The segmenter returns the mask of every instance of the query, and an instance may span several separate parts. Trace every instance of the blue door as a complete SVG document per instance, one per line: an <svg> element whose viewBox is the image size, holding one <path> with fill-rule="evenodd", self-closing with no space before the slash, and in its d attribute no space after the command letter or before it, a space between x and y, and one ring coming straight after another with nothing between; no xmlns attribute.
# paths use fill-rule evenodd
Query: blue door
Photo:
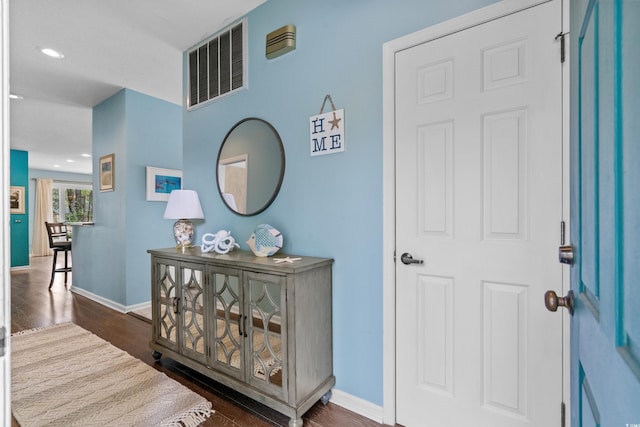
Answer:
<svg viewBox="0 0 640 427"><path fill-rule="evenodd" d="M640 0L574 0L571 4L571 111L571 236L575 251L575 262L571 270L571 286L575 298L571 329L571 426L640 427Z"/></svg>

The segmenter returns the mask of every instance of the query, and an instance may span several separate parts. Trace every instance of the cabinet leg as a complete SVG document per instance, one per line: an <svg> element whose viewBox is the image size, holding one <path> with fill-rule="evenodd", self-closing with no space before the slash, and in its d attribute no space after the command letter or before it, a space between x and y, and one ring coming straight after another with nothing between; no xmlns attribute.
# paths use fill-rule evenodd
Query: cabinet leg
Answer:
<svg viewBox="0 0 640 427"><path fill-rule="evenodd" d="M320 400L323 405L327 405L330 400L332 396L332 392L333 391L329 390L322 396Z"/></svg>
<svg viewBox="0 0 640 427"><path fill-rule="evenodd" d="M302 427L303 425L303 419L301 418L296 419L292 418L289 421L288 426L291 427Z"/></svg>

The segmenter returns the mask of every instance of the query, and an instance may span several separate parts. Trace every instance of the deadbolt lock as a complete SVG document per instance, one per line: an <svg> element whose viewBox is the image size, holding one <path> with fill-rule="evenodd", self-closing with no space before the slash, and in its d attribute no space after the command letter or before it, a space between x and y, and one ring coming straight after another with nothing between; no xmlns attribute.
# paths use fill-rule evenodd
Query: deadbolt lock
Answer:
<svg viewBox="0 0 640 427"><path fill-rule="evenodd" d="M558 258L559 256L559 261L560 263L565 264L572 265L574 260L574 255L573 246L571 245L564 245L559 247Z"/></svg>

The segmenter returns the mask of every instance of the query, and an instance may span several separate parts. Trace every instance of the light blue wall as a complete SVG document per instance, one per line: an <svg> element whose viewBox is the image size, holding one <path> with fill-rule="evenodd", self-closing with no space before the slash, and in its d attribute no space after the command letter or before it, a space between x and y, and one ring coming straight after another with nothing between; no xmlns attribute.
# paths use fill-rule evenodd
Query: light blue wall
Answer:
<svg viewBox="0 0 640 427"><path fill-rule="evenodd" d="M35 191L36 184L35 179L42 178L51 179L55 181L61 181L79 183L91 184L92 180L92 175L87 174L71 173L37 169L29 169L29 220L29 252L32 253L33 230L35 203L36 192Z"/></svg>
<svg viewBox="0 0 640 427"><path fill-rule="evenodd" d="M150 301L150 261L146 249L173 246L172 222L162 219L165 203L146 201L146 166L181 169L182 163L182 119L180 106L156 99L128 89L124 89L95 107L93 111L93 170L98 172L100 157L114 152L115 191L100 192L97 172L93 185L94 193L94 227L77 227L74 231L74 286L126 307Z"/></svg>
<svg viewBox="0 0 640 427"><path fill-rule="evenodd" d="M125 235L127 263L126 276L126 301L128 305L151 301L150 285L151 281L150 270L150 257L146 250L154 248L174 246L173 229L174 221L162 219L167 202L146 201L146 166L150 166L173 169L182 169L182 112L180 106L149 97L133 91L127 91L126 107L127 113L127 139L125 211Z"/></svg>
<svg viewBox="0 0 640 427"><path fill-rule="evenodd" d="M206 219L196 230L198 242L203 233L226 228L247 249L245 242L256 225L269 222L284 234L284 252L334 258L333 283L333 301L334 371L337 378L336 388L381 406L383 388L382 379L382 217L382 45L388 41L489 4L494 0L410 0L396 1L380 0L328 1L313 3L290 0L270 0L248 15L249 67L249 89L184 113L184 184L199 193ZM280 194L271 207L257 216L247 218L233 214L223 204L216 189L215 162L223 138L236 122L251 116L268 120L282 136L286 157L286 171ZM330 94L337 108L345 108L345 153L310 158L309 153L309 117L318 114L325 94ZM272 61L265 58L265 35L287 23L297 26L297 49Z"/></svg>
<svg viewBox="0 0 640 427"><path fill-rule="evenodd" d="M94 227L74 227L73 260L73 286L100 296L116 303L125 305L125 271L127 263L124 234L125 222L125 203L126 129L126 108L125 103L126 91L122 90L93 109L92 147L94 178L93 186L94 200ZM115 191L100 193L98 181L100 157L114 152Z"/></svg>

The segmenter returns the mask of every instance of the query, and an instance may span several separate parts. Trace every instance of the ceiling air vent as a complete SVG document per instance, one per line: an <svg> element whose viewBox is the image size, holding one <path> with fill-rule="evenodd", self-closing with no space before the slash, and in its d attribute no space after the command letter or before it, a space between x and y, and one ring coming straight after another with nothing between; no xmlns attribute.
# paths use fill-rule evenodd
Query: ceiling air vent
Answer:
<svg viewBox="0 0 640 427"><path fill-rule="evenodd" d="M244 87L246 83L246 40L245 33L246 21L244 20L239 23L222 31L213 37L196 46L188 52L189 94L188 106L192 107L233 92Z"/></svg>

